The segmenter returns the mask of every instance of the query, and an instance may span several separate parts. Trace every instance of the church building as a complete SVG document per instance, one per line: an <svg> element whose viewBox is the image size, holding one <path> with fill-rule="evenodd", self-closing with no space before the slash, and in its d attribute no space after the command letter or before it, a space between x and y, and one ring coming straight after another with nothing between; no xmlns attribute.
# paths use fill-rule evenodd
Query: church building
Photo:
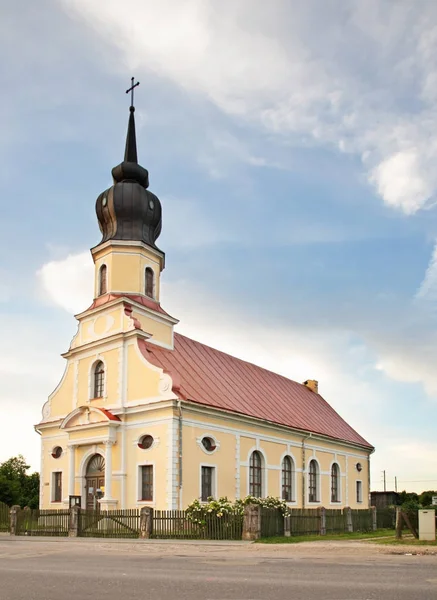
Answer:
<svg viewBox="0 0 437 600"><path fill-rule="evenodd" d="M63 377L42 408L42 420L35 427L41 438L41 477L40 508L66 508L72 495L86 508L123 509L151 506L160 509L183 509L195 499L206 501L208 497L242 498L247 495L283 497L292 507L365 508L369 507L369 463L373 447L339 416L319 393L316 379L299 383L215 349L176 332L177 319L167 313L161 304L160 283L166 255L156 244L162 228L161 202L149 189L149 172L138 164L133 105L129 117L124 161L112 169L113 185L97 198L96 211L102 239L91 251L95 267L94 298L87 309L76 316L78 329L65 355L66 365Z"/></svg>

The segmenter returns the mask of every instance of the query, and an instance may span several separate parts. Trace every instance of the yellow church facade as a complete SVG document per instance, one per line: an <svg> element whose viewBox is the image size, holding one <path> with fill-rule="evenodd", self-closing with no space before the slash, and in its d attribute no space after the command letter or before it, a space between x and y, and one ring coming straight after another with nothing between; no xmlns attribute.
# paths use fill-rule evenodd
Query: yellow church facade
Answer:
<svg viewBox="0 0 437 600"><path fill-rule="evenodd" d="M160 277L165 265L164 253L155 244L161 230L161 203L148 189L148 172L137 163L134 111L131 106L124 161L112 170L114 185L100 195L95 206L103 240L91 251L95 265L95 293L89 308L77 316L78 330L64 356L67 364L62 379L43 407L42 420L34 427L41 436L41 477L40 508L65 508L74 496L86 508L123 509L151 506L157 509L183 509L195 499L225 496L232 500L250 495L283 497L293 507L368 508L369 502L370 456L374 448L346 423L319 394L317 381L309 380L301 384L221 352L173 331L178 321L165 312L160 302Z"/></svg>

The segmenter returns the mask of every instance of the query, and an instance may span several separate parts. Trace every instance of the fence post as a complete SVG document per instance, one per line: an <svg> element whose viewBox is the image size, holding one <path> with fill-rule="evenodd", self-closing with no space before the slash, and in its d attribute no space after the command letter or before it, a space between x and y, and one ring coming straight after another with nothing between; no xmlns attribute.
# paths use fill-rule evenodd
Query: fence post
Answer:
<svg viewBox="0 0 437 600"><path fill-rule="evenodd" d="M153 529L153 508L149 507L142 507L140 513L140 537L144 539L150 539L152 535Z"/></svg>
<svg viewBox="0 0 437 600"><path fill-rule="evenodd" d="M80 514L81 508L77 505L75 505L70 508L69 519L69 526L68 537L78 537L79 533L79 526Z"/></svg>
<svg viewBox="0 0 437 600"><path fill-rule="evenodd" d="M247 504L244 509L243 528L242 539L249 541L259 539L261 536L261 506L254 504Z"/></svg>
<svg viewBox="0 0 437 600"><path fill-rule="evenodd" d="M402 537L402 514L401 507L397 506L396 509L396 539L401 539Z"/></svg>
<svg viewBox="0 0 437 600"><path fill-rule="evenodd" d="M10 510L10 535L17 535L16 530L17 532L17 523L18 513L21 509L22 508L18 505L13 505Z"/></svg>
<svg viewBox="0 0 437 600"><path fill-rule="evenodd" d="M320 523L320 527L319 531L320 535L326 535L326 510L324 507L320 507L319 509Z"/></svg>
<svg viewBox="0 0 437 600"><path fill-rule="evenodd" d="M377 508L374 506L371 507L372 513L372 527L373 531L376 531L377 529Z"/></svg>
<svg viewBox="0 0 437 600"><path fill-rule="evenodd" d="M284 519L284 536L287 537L291 537L291 516L285 516Z"/></svg>
<svg viewBox="0 0 437 600"><path fill-rule="evenodd" d="M346 531L349 532L353 532L353 530L352 511L350 507L345 507L344 509L344 513L346 517Z"/></svg>

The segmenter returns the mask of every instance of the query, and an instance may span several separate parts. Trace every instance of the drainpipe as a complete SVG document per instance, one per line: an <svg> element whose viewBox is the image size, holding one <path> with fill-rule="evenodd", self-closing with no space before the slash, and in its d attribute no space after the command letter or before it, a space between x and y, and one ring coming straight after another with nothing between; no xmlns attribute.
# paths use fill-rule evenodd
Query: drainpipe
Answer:
<svg viewBox="0 0 437 600"><path fill-rule="evenodd" d="M302 507L304 510L305 506L305 496L306 492L305 479L305 469L306 461L305 442L307 439L312 437L312 433L309 433L309 434L302 438Z"/></svg>
<svg viewBox="0 0 437 600"><path fill-rule="evenodd" d="M179 462L178 460L179 466L179 493L178 502L179 510L182 510L182 485L183 481L182 476L183 478L182 455L182 403L180 398L178 401L179 418L178 416L179 424L178 422L179 428L179 433L178 437L179 441Z"/></svg>

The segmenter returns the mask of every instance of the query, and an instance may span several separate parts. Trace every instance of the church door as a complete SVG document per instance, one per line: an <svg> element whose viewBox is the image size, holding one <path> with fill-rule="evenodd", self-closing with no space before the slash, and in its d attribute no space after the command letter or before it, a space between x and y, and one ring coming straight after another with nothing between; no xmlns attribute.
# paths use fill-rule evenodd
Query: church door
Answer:
<svg viewBox="0 0 437 600"><path fill-rule="evenodd" d="M86 510L95 510L99 508L99 504L97 501L99 497L101 498L103 494L105 479L105 460L99 453L91 457L88 463L86 473Z"/></svg>

